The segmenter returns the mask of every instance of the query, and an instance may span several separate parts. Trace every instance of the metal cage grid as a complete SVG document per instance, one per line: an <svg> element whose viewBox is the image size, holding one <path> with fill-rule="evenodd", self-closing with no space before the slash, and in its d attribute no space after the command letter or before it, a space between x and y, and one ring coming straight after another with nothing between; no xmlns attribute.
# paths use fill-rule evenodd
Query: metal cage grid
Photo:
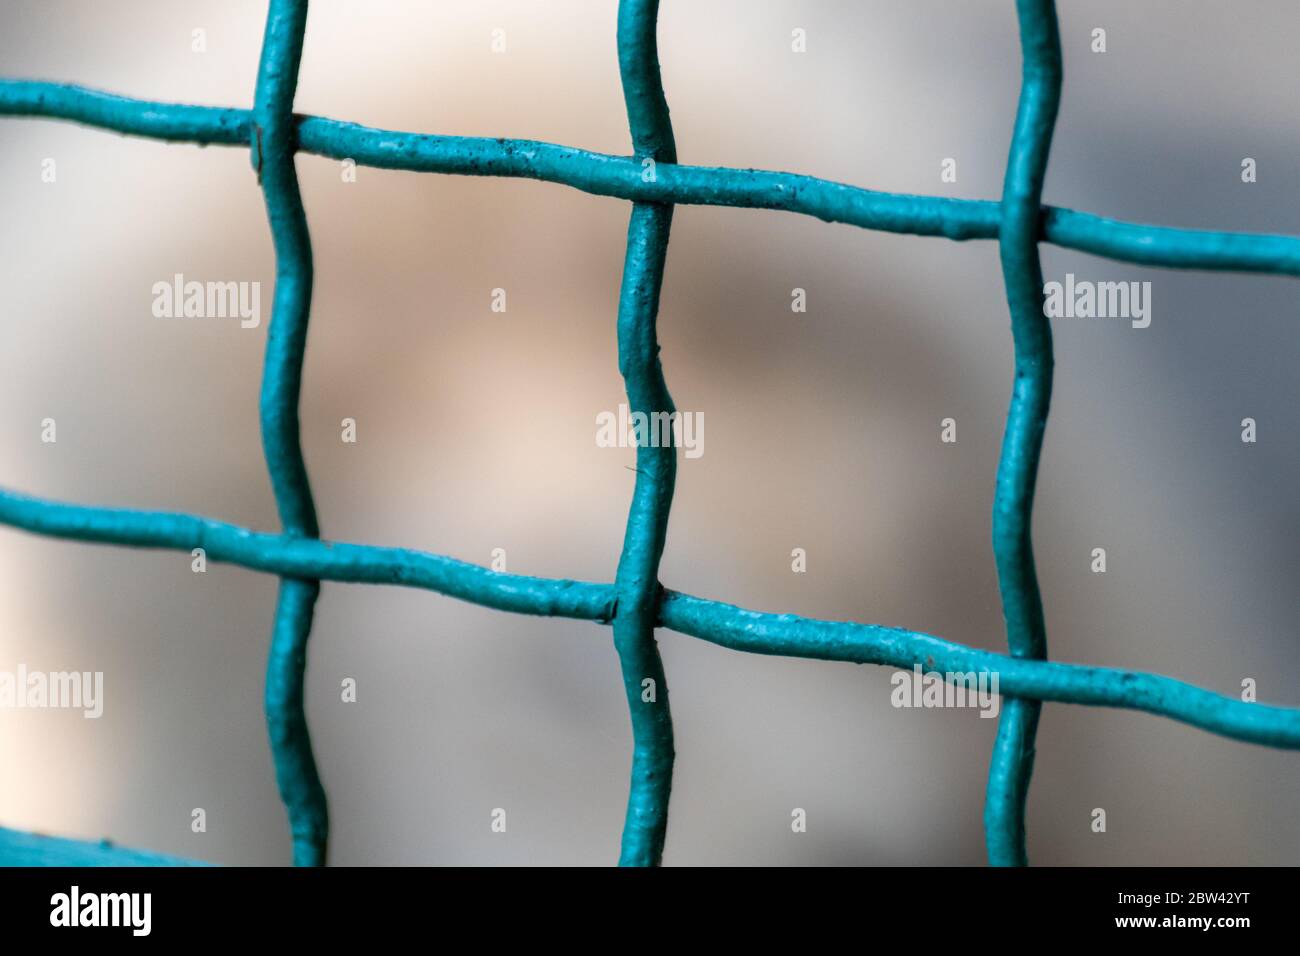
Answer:
<svg viewBox="0 0 1300 956"><path fill-rule="evenodd" d="M612 624L635 737L620 864L659 864L665 837L674 753L667 687L653 631L661 626L733 649L765 654L997 675L1005 699L991 760L985 812L987 854L992 864L1025 864L1024 810L1041 703L1055 701L1147 711L1232 738L1282 748L1300 748L1300 710L1236 700L1160 675L1050 662L1030 537L1030 515L1054 369L1050 325L1044 315L1038 243L1046 242L1122 261L1163 267L1300 275L1300 239L1288 236L1198 231L1125 223L1040 203L1063 77L1059 33L1053 0L1016 0L1023 61L1022 86L1001 201L976 201L875 192L797 174L679 165L655 46L658 0L620 0L617 36L619 64L633 146L630 158L545 143L387 131L292 112L307 15L307 0L271 0L252 110L147 102L66 85L0 79L0 114L57 118L151 139L249 147L266 206L276 257L276 279L260 400L262 441L283 531L265 534L195 515L88 507L0 491L0 523L44 535L127 546L206 551L208 558L279 576L281 582L270 647L265 705L279 788L290 819L295 864L323 865L329 826L302 702L307 642L321 580L419 587L499 610ZM675 480L675 449L639 442L634 493L613 585L501 573L432 553L321 540L299 436L298 406L312 286L311 246L293 159L299 151L380 168L545 180L633 202L617 318L619 365L633 412L673 412L658 355L655 325L674 203L779 209L884 232L998 241L1015 345L1014 382L996 482L992 535L1010 654L995 654L904 629L752 611L662 588L657 578ZM174 862L156 856L0 831L0 862ZM642 699L645 679L655 681L653 700Z"/></svg>

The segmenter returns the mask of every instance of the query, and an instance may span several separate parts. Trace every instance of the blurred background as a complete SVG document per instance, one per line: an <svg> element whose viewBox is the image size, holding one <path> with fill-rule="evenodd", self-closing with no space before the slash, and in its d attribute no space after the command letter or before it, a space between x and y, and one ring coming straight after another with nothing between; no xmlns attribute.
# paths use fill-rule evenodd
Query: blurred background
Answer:
<svg viewBox="0 0 1300 956"><path fill-rule="evenodd" d="M662 574L666 586L752 608L911 627L985 649L1006 648L989 537L991 495L1013 364L996 244L886 235L770 211L678 207L658 323L667 377L678 407L705 416L705 455L681 461ZM350 184L335 160L297 158L318 267L302 404L303 442L326 538L418 548L484 564L502 547L511 572L612 581L634 476L632 450L595 447L595 415L625 400L616 362L615 316L629 205L551 184L361 170ZM1057 374L1033 526L1053 659L1168 673L1232 696L1250 676L1264 701L1300 707L1297 281L1157 270L1043 247L1046 278L1152 282L1151 328L1114 320L1055 320ZM192 511L260 529L279 528L259 444L257 398L274 267L264 208L245 149L161 144L45 120L0 120L0 484L76 503ZM333 864L607 864L616 861L632 744L611 632L594 624L504 615L417 590L325 583L308 666L308 713L331 809ZM188 555L51 541L0 528L0 667L105 672L104 717L57 710L0 712L0 824L235 864L285 864L290 854L260 707L276 579L225 565L194 575ZM879 189L978 198L999 196L1020 78L1013 2L664 0L658 31L663 73L682 162L789 170ZM660 631L679 751L665 862L675 864L982 864L982 796L995 725L972 710L894 710L888 669L750 656ZM1300 233L1297 15L1293 4L1099 0L1060 8L1066 82L1044 200L1112 217L1190 227ZM617 72L614 2L368 2L312 5L296 110L399 130L533 138L626 155L631 150ZM1039 864L1294 864L1300 854L1300 759L1141 714L1053 704L1044 708L1028 816L1030 859ZM266 8L264 2L6 2L0 10L0 75L76 82L145 99L250 105ZM190 279L262 282L263 324L153 318L151 286L180 272ZM1258 443L1241 443L1241 418L1258 420ZM791 808L807 810L808 833L791 833ZM44 417L57 420L58 444L40 443ZM1092 548L1107 549L1107 573L1090 572ZM790 572L794 547L807 549L807 574ZM340 441L342 418L357 420L357 444ZM1241 183L1242 158L1257 160L1258 182ZM357 703L340 702L340 681L357 680ZM491 312L492 289L507 289L508 312ZM790 311L793 288L807 289L807 313ZM939 442L945 417L957 420L957 443ZM505 835L489 830L496 807L509 813ZM1090 52L1093 28L1107 30L1106 53ZM947 157L957 159L957 183L939 181ZM208 832L191 833L191 810L202 807ZM1107 810L1107 833L1090 832L1096 807ZM793 29L806 30L807 53L791 52Z"/></svg>

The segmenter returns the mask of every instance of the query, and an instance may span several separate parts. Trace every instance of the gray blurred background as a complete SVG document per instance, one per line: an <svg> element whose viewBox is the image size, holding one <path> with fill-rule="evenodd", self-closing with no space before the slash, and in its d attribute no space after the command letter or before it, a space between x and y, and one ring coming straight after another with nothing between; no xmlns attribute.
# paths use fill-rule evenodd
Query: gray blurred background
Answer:
<svg viewBox="0 0 1300 956"><path fill-rule="evenodd" d="M681 206L675 219L659 324L666 372L678 407L705 414L705 456L683 460L661 577L667 586L757 609L907 626L987 649L1006 647L989 538L991 494L1011 376L1012 346L995 245L877 234L782 213ZM326 538L427 549L483 564L504 547L511 572L611 581L633 482L632 451L595 447L594 416L624 400L615 355L615 314L629 205L549 184L363 170L344 184L337 161L298 157L318 269L302 404L303 440ZM1054 659L1162 672L1232 695L1252 676L1264 701L1300 706L1297 614L1299 285L1294 280L1147 270L1044 246L1046 277L1152 281L1153 322L1056 320L1057 374L1033 529ZM268 314L274 256L246 150L143 142L48 120L0 120L0 484L80 503L193 511L265 530L279 527L258 439L257 395L265 333L220 320L162 321L151 316L152 283L172 277L261 282ZM630 728L609 631L594 624L508 616L419 591L326 583L318 608L308 676L308 711L333 817L332 863L608 864L616 860L630 758ZM0 666L105 671L105 713L0 713L0 824L238 864L281 864L290 854L260 707L276 579L225 565L194 575L188 555L56 542L0 528ZM682 162L789 170L874 188L978 198L998 197L1020 78L1013 2L663 2L660 53ZM995 723L969 710L894 710L887 669L749 656L661 631L679 750L665 862L676 864L981 864L983 790ZM1193 227L1300 233L1297 15L1293 3L1061 3L1066 83L1044 199L1108 216ZM611 2L316 2L309 17L297 110L403 130L533 138L628 154ZM1295 864L1300 853L1300 759L1139 713L1047 705L1028 815L1031 860L1041 864ZM70 81L142 97L244 107L252 101L264 2L5 2L0 9L0 75ZM58 444L40 444L43 417L58 420ZM958 159L958 183L939 182L942 158ZM340 442L341 418L358 420L358 444ZM1107 548L1109 572L1090 573L1092 548ZM939 443L943 417L957 419L958 443ZM1258 444L1239 441L1245 416L1258 419ZM793 547L808 550L808 573L790 573ZM807 809L808 833L791 833L791 808ZM1258 160L1258 183L1239 181L1244 156ZM807 289L808 313L790 312L792 288ZM1090 832L1092 808L1107 809L1108 833ZM494 287L508 290L508 313L488 309ZM508 810L507 834L489 831L494 807ZM1088 50L1096 26L1108 30L1106 54ZM793 28L807 30L808 53L790 52ZM190 832L194 807L207 810L208 833ZM57 159L57 183L41 183L42 159ZM357 703L339 701L345 677L358 681ZM207 53L191 52L192 29L206 30ZM505 30L507 52L490 52L492 29Z"/></svg>

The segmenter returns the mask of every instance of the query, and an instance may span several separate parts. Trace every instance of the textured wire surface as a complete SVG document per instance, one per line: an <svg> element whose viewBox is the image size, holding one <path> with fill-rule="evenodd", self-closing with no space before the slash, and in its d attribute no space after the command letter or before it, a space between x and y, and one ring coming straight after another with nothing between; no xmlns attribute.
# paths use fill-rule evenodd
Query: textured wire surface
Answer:
<svg viewBox="0 0 1300 956"><path fill-rule="evenodd" d="M248 147L265 199L276 257L276 282L259 405L263 445L282 526L280 534L261 533L195 515L78 506L0 490L0 522L42 535L139 547L206 550L209 559L278 575L281 580L268 664L265 707L278 783L289 817L295 864L318 865L325 861L329 817L303 709L306 648L321 580L423 588L495 609L610 623L621 664L635 741L621 864L656 865L663 851L674 754L667 686L653 631L660 626L741 651L964 673L996 673L1005 698L990 767L985 813L987 852L993 864L1025 864L1024 811L1041 702L1055 701L1147 711L1235 739L1291 749L1300 748L1300 710L1234 700L1161 675L1049 662L1030 535L1034 486L1050 399L1053 361L1050 326L1043 313L1038 243L1047 242L1127 262L1169 267L1300 275L1300 238L1198 231L1127 223L1042 205L1041 194L1062 81L1060 44L1053 0L1016 0L1024 65L1021 95L1000 203L881 193L795 174L679 165L655 49L657 0L621 0L618 17L619 64L633 145L631 158L530 141L440 136L380 130L291 112L308 11L306 0L271 0L252 110L155 103L54 83L0 79L0 114L57 118L161 140ZM638 446L635 490L613 585L507 574L420 551L321 540L299 439L298 406L312 286L311 246L293 160L298 150L385 169L534 178L633 202L617 320L619 361L631 411L672 412L654 331L674 203L779 209L883 231L999 242L1015 347L1015 373L996 485L992 540L1011 654L996 654L899 628L754 612L664 589L657 581L675 480L674 448ZM174 863L172 858L0 830L0 863Z"/></svg>

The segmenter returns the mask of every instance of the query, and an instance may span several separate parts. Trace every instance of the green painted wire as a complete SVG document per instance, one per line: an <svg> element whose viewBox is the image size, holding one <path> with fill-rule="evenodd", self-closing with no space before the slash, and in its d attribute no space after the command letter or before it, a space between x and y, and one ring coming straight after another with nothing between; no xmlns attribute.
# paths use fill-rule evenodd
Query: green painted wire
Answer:
<svg viewBox="0 0 1300 956"><path fill-rule="evenodd" d="M664 546L676 475L676 447L661 442L652 425L637 434L635 485L615 580L616 607L612 628L631 717L634 741L629 795L619 863L625 866L652 866L660 864L666 832L674 757L673 731L666 678L654 635L660 591L657 572ZM659 359L656 323L673 209L671 205L635 202L631 212L617 321L619 368L624 379L630 412L651 415L675 413ZM619 0L617 36L619 65L635 155L650 176L659 162L676 163L675 145L658 63L656 36L657 0Z"/></svg>
<svg viewBox="0 0 1300 956"><path fill-rule="evenodd" d="M285 534L292 537L319 538L319 528L301 445L298 409L313 279L310 239L295 169L296 131L292 110L307 16L307 0L270 0L254 100L252 158L264 196L276 258L276 275L271 318L268 330L260 403L260 415L264 453ZM304 709L304 683L307 647L320 581L310 578L282 577L269 650L265 694L265 711L279 790L289 818L295 866L324 865L328 835L327 801L315 761Z"/></svg>
<svg viewBox="0 0 1300 956"><path fill-rule="evenodd" d="M1054 0L1016 0L1023 59L1021 92L1004 182L999 248L1014 341L1014 381L996 480L992 524L992 540L1010 652L1014 658L1046 658L1045 624L1031 541L1032 506L1052 387L1053 363L1051 327L1043 308L1043 279L1037 243L1042 190L1061 94L1062 62ZM1005 695L990 763L984 817L988 858L993 865L1025 865L1026 859L1024 813L1034 757L1034 741L1041 708L1040 700Z"/></svg>
<svg viewBox="0 0 1300 956"><path fill-rule="evenodd" d="M1300 749L1300 709L1250 703L1199 688L1166 676L1016 657L968 647L923 633L878 625L820 621L792 615L757 612L666 590L660 609L661 626L735 650L764 654L909 668L916 666L943 674L997 674L1000 693L1046 701L1132 709L1163 716L1233 739L1288 749Z"/></svg>
<svg viewBox="0 0 1300 956"><path fill-rule="evenodd" d="M757 170L658 164L656 180L645 180L638 160L530 140L447 136L376 129L322 117L297 116L299 151L377 168L449 174L527 178L566 185L591 194L636 201L713 205L786 211L874 230L961 240L999 238L1000 202L884 193L797 174ZM1300 276L1300 238L1284 235L1234 233L1130 223L1047 205L1042 209L1040 241L1120 261L1171 268L1248 272ZM134 136L207 145L250 145L251 120L247 110L141 101L70 85L0 78L0 114L65 119Z"/></svg>
<svg viewBox="0 0 1300 956"><path fill-rule="evenodd" d="M0 865L7 867L91 867L109 866L118 867L201 866L205 864L181 858L116 846L106 840L96 842L72 840L0 827Z"/></svg>
<svg viewBox="0 0 1300 956"><path fill-rule="evenodd" d="M882 193L787 173L677 165L655 52L653 0L627 0L620 8L620 60L635 155L623 158L539 142L401 133L290 113L305 24L306 0L271 0L254 110L153 103L51 82L0 80L0 114L63 118L129 134L174 141L249 146L263 186L277 254L277 285L262 392L263 442L285 533L263 534L192 515L81 507L0 491L0 522L45 535L134 546L207 549L210 558L282 576L268 677L267 705L279 780L295 835L295 862L322 863L326 836L325 805L301 708L305 646L319 579L421 587L502 610L613 622L637 741L622 862L658 863L666 820L672 750L666 691L653 635L654 624L744 651L996 675L1008 699L991 769L986 822L991 862L1024 862L1023 803L1039 700L1141 709L1231 738L1300 749L1300 710L1237 701L1163 676L1047 662L1029 535L1033 487L1050 389L1050 328L1032 317L1042 280L1035 243L1044 241L1120 260L1156 266L1300 275L1300 238L1187 230L1120 222L1040 204L1042 180L1059 93L1060 61L1054 6L1046 0L1017 0L1026 76L1001 203ZM634 201L619 316L620 362L633 408L671 410L653 333L672 203L689 203L785 210L872 229L958 239L999 238L1016 342L1016 381L998 478L994 538L1012 656L998 655L900 629L754 612L659 589L657 574L671 497L673 456L638 447L638 478L615 585L498 574L446 557L407 550L320 541L298 437L297 407L311 288L310 244L293 164L295 150L391 169L531 178ZM640 681L634 701L630 679L656 675L663 719L638 727ZM20 838L0 840L0 859L31 850ZM655 175L646 177L641 159L656 158ZM663 774L637 777L638 762Z"/></svg>
<svg viewBox="0 0 1300 956"><path fill-rule="evenodd" d="M752 653L910 668L917 664L938 672L999 674L999 689L1013 695L1065 703L1130 709L1165 717L1235 740L1288 749L1300 749L1300 709L1244 702L1161 675L1013 657L969 647L919 632L873 624L821 621L788 614L764 613L667 590L658 609L659 626L731 649ZM182 551L204 547L208 560L274 574L362 584L414 587L501 611L610 623L615 610L613 585L501 573L443 556L410 550L269 534L189 514L81 506L0 490L0 524L46 536L76 541Z"/></svg>
<svg viewBox="0 0 1300 956"><path fill-rule="evenodd" d="M79 506L0 489L0 523L41 535L76 541L187 551L202 547L208 560L286 577L408 587L427 590L501 611L607 622L613 617L614 594L609 585L500 573L448 557L408 549L335 542L284 534L263 533L191 514Z"/></svg>

